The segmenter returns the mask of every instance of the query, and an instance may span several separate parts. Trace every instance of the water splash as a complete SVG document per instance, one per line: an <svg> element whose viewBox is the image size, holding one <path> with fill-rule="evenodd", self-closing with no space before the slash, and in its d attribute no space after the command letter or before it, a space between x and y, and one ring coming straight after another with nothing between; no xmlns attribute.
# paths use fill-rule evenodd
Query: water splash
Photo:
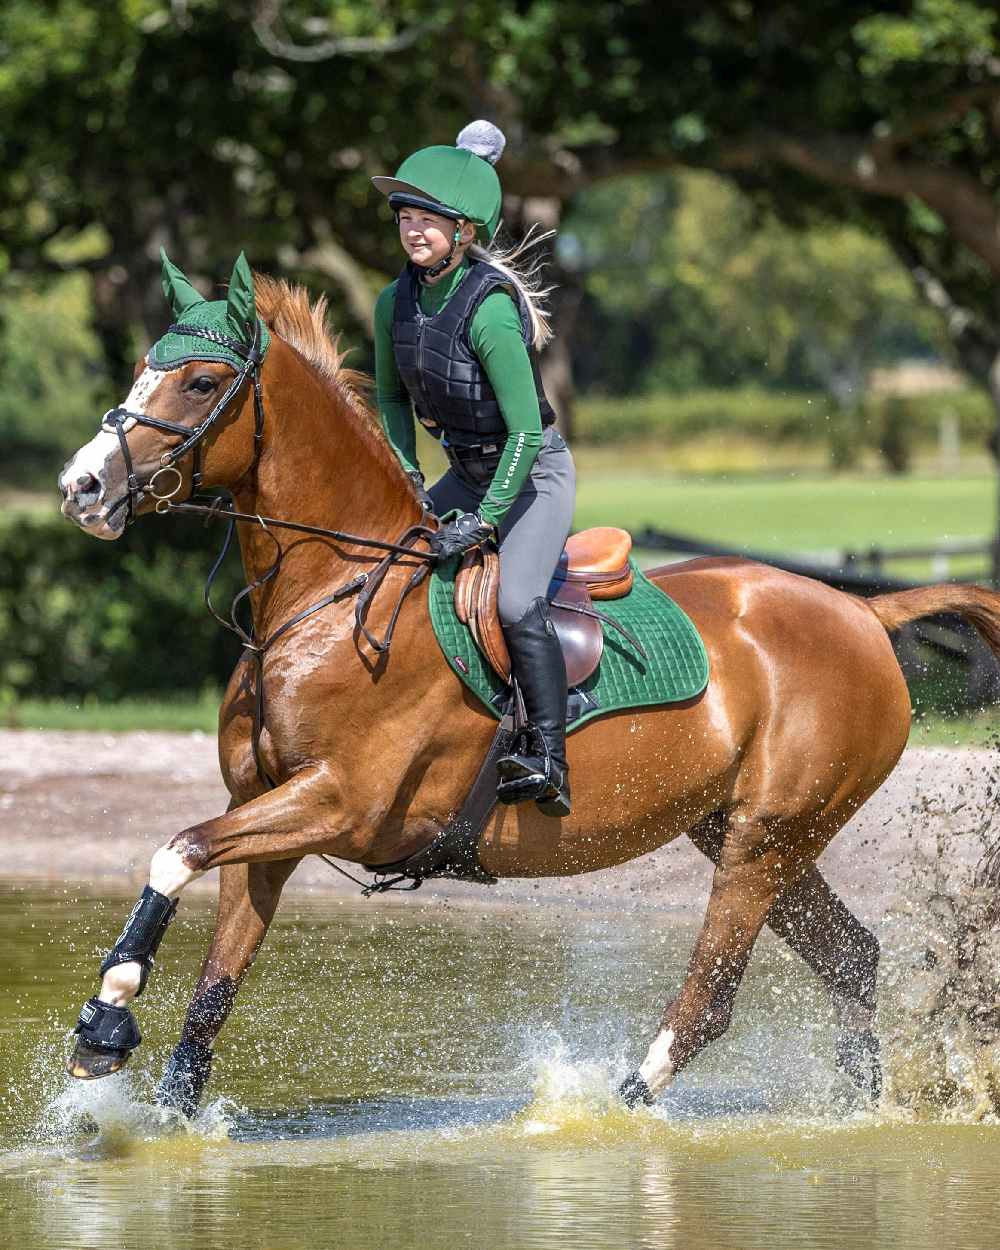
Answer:
<svg viewBox="0 0 1000 1250"><path fill-rule="evenodd" d="M983 759L978 752L965 764L949 797L919 792L910 808L912 818L930 822L935 831L934 848L910 861L908 878L901 886L901 901L889 917L893 955L882 984L883 1004L880 1016L889 1105L917 1120L1000 1123L1000 894L994 884L985 885L981 869L998 843L998 798L1000 794L1000 751L995 747L983 780Z"/></svg>
<svg viewBox="0 0 1000 1250"><path fill-rule="evenodd" d="M155 1101L152 1081L142 1069L126 1069L119 1073L93 1082L63 1078L57 1091L46 1100L35 1127L34 1140L92 1159L120 1158L132 1155L154 1143L169 1143L173 1154L229 1139L242 1110L226 1098L214 1099L190 1119L177 1110L162 1106Z"/></svg>
<svg viewBox="0 0 1000 1250"><path fill-rule="evenodd" d="M514 1119L526 1136L561 1132L594 1123L610 1115L619 1114L625 1109L617 1095L611 1065L605 1061L572 1060L566 1044L558 1040L549 1052L533 1056L529 1063L533 1073L531 1102Z"/></svg>

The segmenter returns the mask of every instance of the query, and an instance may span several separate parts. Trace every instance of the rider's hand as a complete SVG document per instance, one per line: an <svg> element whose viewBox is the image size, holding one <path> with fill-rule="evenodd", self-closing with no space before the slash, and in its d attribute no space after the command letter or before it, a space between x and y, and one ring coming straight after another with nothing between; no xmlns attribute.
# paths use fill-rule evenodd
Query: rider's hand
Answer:
<svg viewBox="0 0 1000 1250"><path fill-rule="evenodd" d="M434 514L434 505L431 497L425 487L425 482L423 473L418 470L413 470L406 472L413 483L420 503L425 513Z"/></svg>
<svg viewBox="0 0 1000 1250"><path fill-rule="evenodd" d="M496 527L475 513L464 513L444 526L428 540L431 552L441 561L463 553L497 537Z"/></svg>

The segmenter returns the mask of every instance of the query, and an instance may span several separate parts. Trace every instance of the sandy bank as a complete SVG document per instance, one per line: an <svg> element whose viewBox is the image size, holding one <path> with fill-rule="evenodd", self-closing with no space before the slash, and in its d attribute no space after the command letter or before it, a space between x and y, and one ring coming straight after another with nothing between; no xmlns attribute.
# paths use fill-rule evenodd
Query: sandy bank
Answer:
<svg viewBox="0 0 1000 1250"><path fill-rule="evenodd" d="M0 731L0 811L3 833L2 877L88 882L100 887L131 890L144 879L149 854L173 832L224 810L227 797L218 773L214 739L203 734ZM1000 774L1000 755L989 751L915 747L907 751L892 777L825 852L820 863L829 879L859 913L876 918L905 884L908 869L919 857L936 855L941 836L975 830L994 817ZM560 899L602 908L617 904L700 910L710 883L710 866L685 838L620 868L561 880L503 883L488 889L454 883L424 886L420 896L491 905ZM357 889L312 856L297 871L288 888L354 895ZM950 840L947 854L977 859L980 843L972 836ZM199 888L214 889L212 874Z"/></svg>

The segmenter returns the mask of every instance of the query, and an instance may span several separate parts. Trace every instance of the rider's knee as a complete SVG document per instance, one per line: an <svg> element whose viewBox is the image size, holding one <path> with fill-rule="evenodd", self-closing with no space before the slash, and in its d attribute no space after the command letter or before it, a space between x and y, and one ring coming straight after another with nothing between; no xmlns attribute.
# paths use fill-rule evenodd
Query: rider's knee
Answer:
<svg viewBox="0 0 1000 1250"><path fill-rule="evenodd" d="M524 616L531 606L534 600L525 594L523 590L516 587L507 587L501 582L497 597L497 608L501 624L506 627L517 624Z"/></svg>

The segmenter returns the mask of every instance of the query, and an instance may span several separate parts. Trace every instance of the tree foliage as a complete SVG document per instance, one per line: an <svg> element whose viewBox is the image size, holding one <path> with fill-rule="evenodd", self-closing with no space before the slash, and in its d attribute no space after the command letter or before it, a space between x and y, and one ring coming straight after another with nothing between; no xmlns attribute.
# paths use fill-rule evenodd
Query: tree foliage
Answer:
<svg viewBox="0 0 1000 1250"><path fill-rule="evenodd" d="M981 379L1000 378L996 298L1000 251L997 209L1000 61L996 7L984 0L911 0L907 3L689 0L665 8L647 0L440 0L432 9L410 0L107 0L8 0L0 10L0 229L6 266L32 275L81 268L92 274L96 328L113 369L124 378L136 335L151 334L163 321L156 277L156 249L164 243L186 268L208 281L227 271L237 245L245 245L257 264L336 289L338 318L358 333L375 288L400 263L387 214L367 182L420 142L449 140L470 116L492 116L510 135L503 166L508 219L519 228L543 197L553 220L584 190L618 176L687 166L719 171L793 227L835 219L885 237L944 321L965 366Z"/></svg>
<svg viewBox="0 0 1000 1250"><path fill-rule="evenodd" d="M819 222L807 231L792 229L716 175L683 173L626 177L581 193L564 219L559 248L564 266L579 273L589 304L575 343L579 380L617 394L751 381L780 388L823 389L843 408L861 399L871 366L902 357L937 354L943 343L936 320L921 304L889 247L855 225Z"/></svg>

